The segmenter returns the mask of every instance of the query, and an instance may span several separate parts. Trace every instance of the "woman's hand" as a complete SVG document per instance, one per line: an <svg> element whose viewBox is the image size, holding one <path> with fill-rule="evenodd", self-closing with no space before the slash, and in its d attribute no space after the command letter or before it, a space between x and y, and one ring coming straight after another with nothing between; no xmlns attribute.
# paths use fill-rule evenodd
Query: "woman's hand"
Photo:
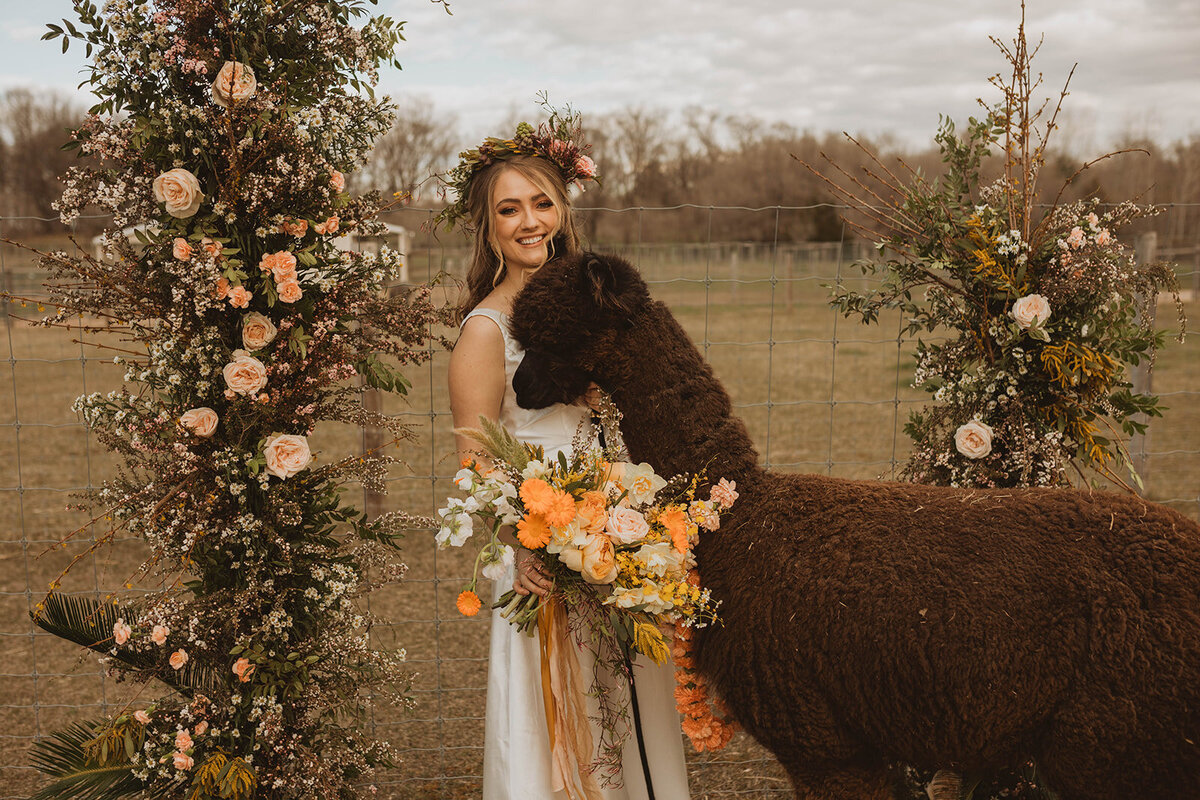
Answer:
<svg viewBox="0 0 1200 800"><path fill-rule="evenodd" d="M515 556L516 572L513 588L518 595L527 595L531 593L541 596L547 595L552 587L552 579L542 564L540 557L534 552L522 547L517 547Z"/></svg>
<svg viewBox="0 0 1200 800"><path fill-rule="evenodd" d="M603 393L601 389L596 383L592 382L584 394L579 397L576 403L588 407L594 412L600 413L600 404Z"/></svg>

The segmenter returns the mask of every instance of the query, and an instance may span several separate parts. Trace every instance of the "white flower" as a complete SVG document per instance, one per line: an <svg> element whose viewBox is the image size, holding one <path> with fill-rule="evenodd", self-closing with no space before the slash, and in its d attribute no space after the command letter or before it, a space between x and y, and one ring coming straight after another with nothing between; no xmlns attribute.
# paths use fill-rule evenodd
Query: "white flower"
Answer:
<svg viewBox="0 0 1200 800"><path fill-rule="evenodd" d="M972 420L957 429L955 433L955 445L958 452L970 459L979 459L991 453L993 431L991 427L978 420Z"/></svg>
<svg viewBox="0 0 1200 800"><path fill-rule="evenodd" d="M513 548L505 544L500 547L498 552L493 551L490 559L485 562L481 570L482 574L491 581L499 581L503 579L508 571L514 565L515 555Z"/></svg>
<svg viewBox="0 0 1200 800"><path fill-rule="evenodd" d="M544 479L550 474L551 470L550 466L546 462L539 460L531 459L527 464L521 474L523 478L527 480L536 478L539 479Z"/></svg>
<svg viewBox="0 0 1200 800"><path fill-rule="evenodd" d="M620 479L620 484L629 491L629 499L632 504L648 503L653 502L655 494L666 485L666 481L655 473L652 467L647 463L636 464L625 464Z"/></svg>
<svg viewBox="0 0 1200 800"><path fill-rule="evenodd" d="M677 570L680 564L680 557L670 542L660 542L653 544L644 545L635 552L635 557L644 565L647 572L661 578L669 572Z"/></svg>
<svg viewBox="0 0 1200 800"><path fill-rule="evenodd" d="M471 491L474 486L474 482L476 478L476 474L472 469L464 467L457 472L454 478L454 483L457 488L463 491Z"/></svg>
<svg viewBox="0 0 1200 800"><path fill-rule="evenodd" d="M473 533L473 520L471 515L466 509L465 501L454 498L449 498L445 507L437 511L443 523L434 538L440 548L448 546L461 547Z"/></svg>

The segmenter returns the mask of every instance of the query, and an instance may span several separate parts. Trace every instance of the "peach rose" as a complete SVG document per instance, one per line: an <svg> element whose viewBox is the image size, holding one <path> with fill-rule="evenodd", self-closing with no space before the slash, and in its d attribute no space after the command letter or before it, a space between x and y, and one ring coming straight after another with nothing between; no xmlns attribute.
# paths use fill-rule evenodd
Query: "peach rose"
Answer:
<svg viewBox="0 0 1200 800"><path fill-rule="evenodd" d="M228 300L231 305L236 308L246 308L254 295L243 286L239 285L229 289L228 296Z"/></svg>
<svg viewBox="0 0 1200 800"><path fill-rule="evenodd" d="M218 257L222 254L223 248L222 244L206 236L201 239L200 243L200 247L204 250L206 254L214 258Z"/></svg>
<svg viewBox="0 0 1200 800"><path fill-rule="evenodd" d="M286 479L305 469L312 462L312 455L306 438L300 435L278 434L268 439L264 448L267 472L280 478Z"/></svg>
<svg viewBox="0 0 1200 800"><path fill-rule="evenodd" d="M176 752L173 756L173 764L176 769L181 770L190 770L194 765L194 761L191 756L181 752Z"/></svg>
<svg viewBox="0 0 1200 800"><path fill-rule="evenodd" d="M133 713L134 720L143 725L148 725L151 721L151 716L144 710L139 710Z"/></svg>
<svg viewBox="0 0 1200 800"><path fill-rule="evenodd" d="M216 79L212 85L212 95L214 103L221 107L226 108L233 102L243 101L255 95L257 86L254 72L250 66L239 62L231 61L226 61L219 71Z"/></svg>
<svg viewBox="0 0 1200 800"><path fill-rule="evenodd" d="M606 497L602 492L594 491L587 491L576 505L576 517L581 527L589 533L602 533L608 522L607 505Z"/></svg>
<svg viewBox="0 0 1200 800"><path fill-rule="evenodd" d="M290 219L281 223L280 227L283 232L297 238L301 238L306 234L308 226L307 220L301 219Z"/></svg>
<svg viewBox="0 0 1200 800"><path fill-rule="evenodd" d="M194 729L196 735L203 735L207 730L209 726L209 722L202 720L197 722Z"/></svg>
<svg viewBox="0 0 1200 800"><path fill-rule="evenodd" d="M173 255L177 260L186 261L190 260L193 253L193 248L185 239L177 237L173 241L173 247L172 251Z"/></svg>
<svg viewBox="0 0 1200 800"><path fill-rule="evenodd" d="M649 526L642 514L634 509L622 506L616 506L609 513L605 532L616 542L622 544L631 544L644 538L649 532Z"/></svg>
<svg viewBox="0 0 1200 800"><path fill-rule="evenodd" d="M954 438L957 451L969 459L979 459L991 453L993 431L991 427L977 420L972 420L957 429Z"/></svg>
<svg viewBox="0 0 1200 800"><path fill-rule="evenodd" d="M189 658L185 650L180 649L172 653L169 659L169 663L172 668L177 671L183 668L184 665L188 662Z"/></svg>
<svg viewBox="0 0 1200 800"><path fill-rule="evenodd" d="M248 314L243 318L242 331L243 344L246 349L252 351L264 348L274 340L278 332L277 328L269 318L259 312L253 312Z"/></svg>
<svg viewBox="0 0 1200 800"><path fill-rule="evenodd" d="M345 179L343 174L337 170L333 170L330 175L330 181L332 186L336 192L341 193L345 191Z"/></svg>
<svg viewBox="0 0 1200 800"><path fill-rule="evenodd" d="M123 645L127 643L132 633L131 627L122 619L118 619L113 627L113 636L114 642L118 645Z"/></svg>
<svg viewBox="0 0 1200 800"><path fill-rule="evenodd" d="M1021 329L1028 329L1035 324L1044 325L1049 318L1051 310L1047 299L1039 294L1030 294L1016 300L1013 305L1010 314Z"/></svg>
<svg viewBox="0 0 1200 800"><path fill-rule="evenodd" d="M260 261L259 266L262 271L271 273L276 281L280 282L295 278L297 262L295 257L290 251L281 251L271 254L264 254Z"/></svg>
<svg viewBox="0 0 1200 800"><path fill-rule="evenodd" d="M287 280L280 282L277 286L278 296L281 301L287 303L293 303L302 298L303 294L301 286L296 280Z"/></svg>
<svg viewBox="0 0 1200 800"><path fill-rule="evenodd" d="M177 218L190 218L197 212L204 197L195 175L185 169L177 168L160 175L153 180L152 187L155 200L165 204L168 214Z"/></svg>
<svg viewBox="0 0 1200 800"><path fill-rule="evenodd" d="M155 644L160 645L165 644L167 637L169 634L170 630L167 626L161 625L156 625L152 628L151 639Z"/></svg>
<svg viewBox="0 0 1200 800"><path fill-rule="evenodd" d="M206 407L197 407L184 412L179 419L180 423L200 438L208 438L212 436L216 429L219 420L218 416L213 409Z"/></svg>
<svg viewBox="0 0 1200 800"><path fill-rule="evenodd" d="M176 735L174 745L176 750L181 751L185 751L192 747L194 743L188 730L185 729L180 731Z"/></svg>
<svg viewBox="0 0 1200 800"><path fill-rule="evenodd" d="M240 682L249 682L255 670L256 666L250 662L248 658L242 657L235 661L231 669L238 678Z"/></svg>
<svg viewBox="0 0 1200 800"><path fill-rule="evenodd" d="M215 288L215 295L218 300L226 298L228 296L230 289L229 281L224 277L219 278Z"/></svg>
<svg viewBox="0 0 1200 800"><path fill-rule="evenodd" d="M245 395L255 394L266 386L267 382L266 369L262 362L251 356L245 350L235 350L232 354L233 360L223 368L223 376L229 389L238 394Z"/></svg>
<svg viewBox="0 0 1200 800"><path fill-rule="evenodd" d="M721 508L726 509L730 508L739 496L736 490L736 482L729 481L722 477L710 490L710 501Z"/></svg>
<svg viewBox="0 0 1200 800"><path fill-rule="evenodd" d="M332 215L325 222L313 224L314 229L319 235L332 234L338 231L340 222L337 215Z"/></svg>
<svg viewBox="0 0 1200 800"><path fill-rule="evenodd" d="M593 534L587 536L587 541L581 549L567 548L558 554L559 559L571 569L580 573L587 582L594 584L610 584L617 578L618 570L615 560L615 549L612 541L605 534Z"/></svg>

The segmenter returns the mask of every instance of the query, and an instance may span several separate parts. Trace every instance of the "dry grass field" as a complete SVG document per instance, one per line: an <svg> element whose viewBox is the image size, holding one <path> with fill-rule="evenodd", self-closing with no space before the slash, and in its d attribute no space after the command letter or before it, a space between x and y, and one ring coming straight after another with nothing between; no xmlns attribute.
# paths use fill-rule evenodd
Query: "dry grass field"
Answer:
<svg viewBox="0 0 1200 800"><path fill-rule="evenodd" d="M870 478L891 476L908 443L901 430L908 409L923 397L907 385L913 366L909 347L898 344L896 316L869 328L837 318L825 303L825 288L839 267L829 254L722 250L716 256L679 258L677 251L632 248L656 295L670 303L730 391L766 463L776 468ZM25 797L38 783L25 758L30 742L67 722L112 712L139 689L105 678L95 659L32 628L26 613L83 543L49 553L46 547L83 522L82 515L65 510L73 488L97 484L113 471L111 459L87 434L69 408L77 394L115 388L122 377L101 349L79 344L76 332L36 328L10 317L0 334L0 506L0 768L5 776L0 799ZM372 710L371 724L400 750L404 762L383 778L381 798L469 798L479 794L487 625L457 617L453 602L469 565L458 551L436 552L428 531L410 534L401 556L411 568L407 579L371 595L369 610L386 621L373 629L381 645L405 647L416 678L417 708L411 712L381 706ZM1154 421L1147 442L1146 494L1196 518L1200 511L1200 344L1195 339L1166 348L1154 369L1153 386L1169 408L1164 419ZM409 372L414 384L407 398L387 397L384 410L409 417L418 439L398 453L409 465L394 472L385 506L429 514L449 492L456 465L445 455L452 446L444 377L448 354L437 351L429 364ZM690 758L692 785L695 798L786 795L783 773L755 744L740 736L726 752ZM76 566L64 585L69 592L100 593L122 586L140 561L137 541L122 541ZM361 448L361 431L332 427L318 431L315 445L330 459ZM14 291L34 291L35 278L21 255L4 249L4 278ZM424 280L454 260L440 249L412 253L412 280ZM36 317L36 308L11 307L18 317ZM1190 301L1188 312L1200 319L1200 302ZM1161 307L1161 320L1174 318L1169 306Z"/></svg>

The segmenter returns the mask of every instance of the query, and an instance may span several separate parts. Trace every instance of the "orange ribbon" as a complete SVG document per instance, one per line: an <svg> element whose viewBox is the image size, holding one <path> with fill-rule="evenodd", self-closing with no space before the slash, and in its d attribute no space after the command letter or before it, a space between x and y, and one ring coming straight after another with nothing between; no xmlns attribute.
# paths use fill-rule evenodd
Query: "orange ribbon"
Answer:
<svg viewBox="0 0 1200 800"><path fill-rule="evenodd" d="M540 606L538 617L543 701L551 750L551 787L553 791L565 791L569 799L601 800L602 795L595 778L583 768L590 762L593 744L585 703L585 695L581 681L581 669L571 643L566 608L560 598L551 598Z"/></svg>

